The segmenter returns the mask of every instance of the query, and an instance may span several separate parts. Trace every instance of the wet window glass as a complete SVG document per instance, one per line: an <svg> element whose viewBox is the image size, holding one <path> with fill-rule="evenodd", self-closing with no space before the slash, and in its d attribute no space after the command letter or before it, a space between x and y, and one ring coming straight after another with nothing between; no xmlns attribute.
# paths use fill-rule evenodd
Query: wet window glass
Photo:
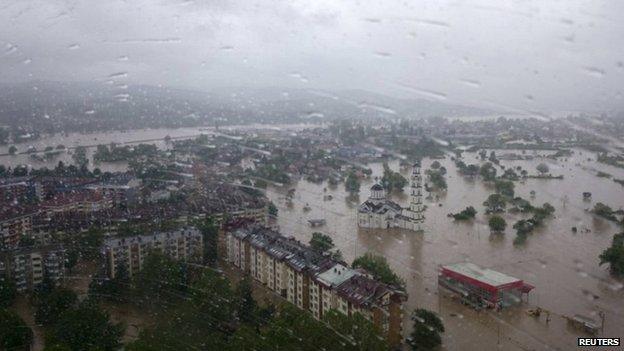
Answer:
<svg viewBox="0 0 624 351"><path fill-rule="evenodd" d="M0 0L0 350L514 350L571 349L588 346L621 347L624 325L624 3L609 0L544 2L535 0L375 1L162 0L138 1Z"/></svg>

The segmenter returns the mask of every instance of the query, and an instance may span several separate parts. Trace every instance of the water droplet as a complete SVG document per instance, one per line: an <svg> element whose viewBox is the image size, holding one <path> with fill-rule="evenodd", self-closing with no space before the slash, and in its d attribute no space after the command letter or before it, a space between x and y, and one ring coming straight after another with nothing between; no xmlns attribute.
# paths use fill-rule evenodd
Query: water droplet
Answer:
<svg viewBox="0 0 624 351"><path fill-rule="evenodd" d="M393 54L386 52L378 51L374 53L377 56L386 58L384 57L391 57L392 55Z"/></svg>
<svg viewBox="0 0 624 351"><path fill-rule="evenodd" d="M6 48L5 52L5 56L8 55L9 55L17 51L18 47L17 46L10 43L7 43L5 47Z"/></svg>
<svg viewBox="0 0 624 351"><path fill-rule="evenodd" d="M306 118L325 118L325 115L323 113L319 112L311 112L306 115Z"/></svg>
<svg viewBox="0 0 624 351"><path fill-rule="evenodd" d="M583 70L586 74L599 78L602 78L605 74L606 72L602 69L595 67L584 67Z"/></svg>
<svg viewBox="0 0 624 351"><path fill-rule="evenodd" d="M95 114L95 111L93 110L86 110L85 113L87 115L91 115Z"/></svg>
<svg viewBox="0 0 624 351"><path fill-rule="evenodd" d="M24 60L23 63L23 64L27 64L26 65L31 63L32 61L32 59L28 58Z"/></svg>
<svg viewBox="0 0 624 351"><path fill-rule="evenodd" d="M300 81L304 83L308 83L309 81L309 79L305 76L298 72L294 72L290 73L290 75L291 77L299 79Z"/></svg>
<svg viewBox="0 0 624 351"><path fill-rule="evenodd" d="M365 102L363 102L357 105L361 108L368 108L382 112L389 114L396 115L396 111L388 107L374 104L372 104Z"/></svg>
<svg viewBox="0 0 624 351"><path fill-rule="evenodd" d="M234 48L233 46L225 45L227 46L222 46L221 45L220 50L229 51L233 50Z"/></svg>
<svg viewBox="0 0 624 351"><path fill-rule="evenodd" d="M418 94L423 96L433 98L439 100L445 100L447 99L447 95L443 93L431 90L418 88L414 87L404 84L398 84L402 87L410 91Z"/></svg>
<svg viewBox="0 0 624 351"><path fill-rule="evenodd" d="M450 24L446 22L442 21L425 19L412 18L408 18L409 21L417 22L416 23L430 26L449 27L450 27Z"/></svg>
<svg viewBox="0 0 624 351"><path fill-rule="evenodd" d="M464 84L475 88L479 88L481 85L481 83L479 81L471 79L461 79L460 82L464 83Z"/></svg>
<svg viewBox="0 0 624 351"><path fill-rule="evenodd" d="M119 61L128 61L129 59L129 57L125 55L121 56L120 56L116 59Z"/></svg>
<svg viewBox="0 0 624 351"><path fill-rule="evenodd" d="M119 73L114 73L109 75L108 78L126 78L128 76L127 72L117 72Z"/></svg>
<svg viewBox="0 0 624 351"><path fill-rule="evenodd" d="M564 18L562 18L561 21L561 23L568 25L573 25L574 23L574 21L570 19Z"/></svg>
<svg viewBox="0 0 624 351"><path fill-rule="evenodd" d="M75 50L80 48L80 45L77 43L72 43L74 44L70 44L68 47L69 50Z"/></svg>

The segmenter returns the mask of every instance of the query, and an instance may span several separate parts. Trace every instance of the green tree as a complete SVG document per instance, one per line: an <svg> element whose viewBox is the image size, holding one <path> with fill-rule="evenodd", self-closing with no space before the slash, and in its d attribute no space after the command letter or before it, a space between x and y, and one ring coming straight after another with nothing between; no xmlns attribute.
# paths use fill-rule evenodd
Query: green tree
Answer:
<svg viewBox="0 0 624 351"><path fill-rule="evenodd" d="M514 196L514 184L512 181L502 180L496 180L495 183L495 188L496 192L505 196L509 198L513 198Z"/></svg>
<svg viewBox="0 0 624 351"><path fill-rule="evenodd" d="M16 296L17 292L15 284L12 280L5 278L0 277L0 308L9 307L13 302Z"/></svg>
<svg viewBox="0 0 624 351"><path fill-rule="evenodd" d="M439 168L441 169L436 170L430 169L426 171L427 174L430 182L432 183L434 188L437 189L442 190L447 189L448 186L444 176L443 170L445 171L444 167Z"/></svg>
<svg viewBox="0 0 624 351"><path fill-rule="evenodd" d="M372 274L376 279L381 281L381 282L401 288L405 288L405 283L403 279L398 276L389 266L385 257L368 252L354 260L352 264L352 268L361 268Z"/></svg>
<svg viewBox="0 0 624 351"><path fill-rule="evenodd" d="M121 345L120 341L125 327L121 324L114 324L111 322L108 314L91 301L87 300L75 308L70 309L62 313L46 337L46 344L54 345L57 347L66 347L72 351L93 350L111 351L118 350Z"/></svg>
<svg viewBox="0 0 624 351"><path fill-rule="evenodd" d="M333 248L334 244L332 238L324 233L317 232L312 233L312 237L309 242L311 248L318 252L325 252Z"/></svg>
<svg viewBox="0 0 624 351"><path fill-rule="evenodd" d="M72 290L61 288L52 290L50 293L37 297L36 303L35 320L37 324L41 324L46 326L53 325L64 311L66 311L72 307L77 301L77 296Z"/></svg>
<svg viewBox="0 0 624 351"><path fill-rule="evenodd" d="M74 163L79 169L85 169L87 166L89 161L87 156L86 147L82 146L79 146L74 149L74 153L72 156Z"/></svg>
<svg viewBox="0 0 624 351"><path fill-rule="evenodd" d="M349 348L355 350L389 350L389 347L378 329L360 313L354 313L350 317L334 310L328 310L323 317L323 321L329 325L334 332L347 338L353 342Z"/></svg>
<svg viewBox="0 0 624 351"><path fill-rule="evenodd" d="M492 181L496 179L497 170L494 167L491 162L487 162L481 166L479 172L482 178L487 181Z"/></svg>
<svg viewBox="0 0 624 351"><path fill-rule="evenodd" d="M458 213L452 215L455 220L465 220L474 219L475 216L477 212L475 208L473 206L469 206L465 208L465 209Z"/></svg>
<svg viewBox="0 0 624 351"><path fill-rule="evenodd" d="M412 350L430 350L439 346L442 342L440 334L445 331L443 324L439 317L434 313L425 309L416 309L412 315L412 319L414 322L414 328L410 338L408 339L408 343Z"/></svg>
<svg viewBox="0 0 624 351"><path fill-rule="evenodd" d="M203 220L196 223L196 227L201 231L203 239L203 258L204 264L207 264L213 266L217 263L218 255L218 233L219 229L212 217L208 217Z"/></svg>
<svg viewBox="0 0 624 351"><path fill-rule="evenodd" d="M161 350L165 349L178 350L202 350L206 349L227 350L228 336L233 333L238 323L234 323L237 313L236 305L238 301L235 294L230 287L229 281L221 275L211 270L205 270L189 290L188 295L173 301L166 310L158 310L162 315L151 328L142 330L137 340L127 345L127 349L133 351ZM257 333L254 327L253 333Z"/></svg>
<svg viewBox="0 0 624 351"><path fill-rule="evenodd" d="M150 305L162 304L176 299L186 291L187 283L187 273L185 265L157 252L152 252L145 258L143 269L137 274L135 284L137 288L136 291L140 298L143 304Z"/></svg>
<svg viewBox="0 0 624 351"><path fill-rule="evenodd" d="M112 301L118 301L122 302L128 297L131 292L131 280L127 269L125 265L120 265L116 271L115 277L112 279L104 278L103 275L94 277L89 285L89 296L96 300L102 298Z"/></svg>
<svg viewBox="0 0 624 351"><path fill-rule="evenodd" d="M250 278L246 275L240 281L235 292L235 295L237 299L237 314L240 322L251 325L255 325L257 321L256 316L257 308L257 304L252 295L252 284Z"/></svg>
<svg viewBox="0 0 624 351"><path fill-rule="evenodd" d="M8 153L11 155L15 155L17 151L17 147L13 145L11 145L8 150Z"/></svg>
<svg viewBox="0 0 624 351"><path fill-rule="evenodd" d="M348 174L345 181L345 189L349 192L353 194L354 193L359 193L360 189L360 183L357 177L353 171L352 171L348 173Z"/></svg>
<svg viewBox="0 0 624 351"><path fill-rule="evenodd" d="M609 268L612 275L620 277L620 276L624 276L624 231L623 233L615 234L612 240L611 246L603 251L599 257L600 259L600 265L609 264Z"/></svg>
<svg viewBox="0 0 624 351"><path fill-rule="evenodd" d="M506 205L506 201L505 197L500 194L490 194L486 200L483 204L483 205L487 207L487 211L488 213L492 213L503 212L505 209Z"/></svg>
<svg viewBox="0 0 624 351"><path fill-rule="evenodd" d="M593 213L599 216L612 221L617 221L617 217L616 217L612 208L604 203L599 202L594 205L594 207L592 210Z"/></svg>
<svg viewBox="0 0 624 351"><path fill-rule="evenodd" d="M7 351L12 350L16 351L21 350L29 350L33 340L33 333L30 327L28 327L24 320L15 313L4 308L0 308L0 350L5 350Z"/></svg>
<svg viewBox="0 0 624 351"><path fill-rule="evenodd" d="M501 216L495 215L491 217L490 217L488 221L488 224L492 232L503 232L505 229L507 225L506 221Z"/></svg>
<svg viewBox="0 0 624 351"><path fill-rule="evenodd" d="M397 172L392 171L387 163L383 164L384 171L383 176L381 180L381 183L388 192L392 192L394 190L403 191L403 189L407 183L407 179Z"/></svg>
<svg viewBox="0 0 624 351"><path fill-rule="evenodd" d="M79 251L75 249L71 249L67 251L66 255L66 259L65 266L70 274L71 273L72 273L74 267L77 265L80 255Z"/></svg>
<svg viewBox="0 0 624 351"><path fill-rule="evenodd" d="M545 174L549 172L549 168L547 164L543 163L539 163L536 168L539 173L541 174Z"/></svg>

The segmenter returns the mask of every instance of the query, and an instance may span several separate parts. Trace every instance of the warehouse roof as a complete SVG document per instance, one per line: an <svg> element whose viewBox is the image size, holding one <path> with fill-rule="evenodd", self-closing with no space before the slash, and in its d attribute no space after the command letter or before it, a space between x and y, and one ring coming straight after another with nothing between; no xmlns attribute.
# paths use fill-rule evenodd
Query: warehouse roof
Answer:
<svg viewBox="0 0 624 351"><path fill-rule="evenodd" d="M482 282L492 286L499 286L520 281L520 279L512 277L503 273L486 268L480 267L472 263L465 262L463 263L457 263L443 266L442 268L465 276Z"/></svg>

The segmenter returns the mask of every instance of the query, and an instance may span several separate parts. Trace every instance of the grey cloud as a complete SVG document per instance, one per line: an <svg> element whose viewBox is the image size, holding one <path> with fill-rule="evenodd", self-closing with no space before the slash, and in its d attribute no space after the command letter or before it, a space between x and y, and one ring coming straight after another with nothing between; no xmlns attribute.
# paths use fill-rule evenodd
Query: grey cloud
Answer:
<svg viewBox="0 0 624 351"><path fill-rule="evenodd" d="M618 1L441 1L277 1L273 0L195 1L69 1L5 1L0 2L0 73L4 81L44 80L106 80L113 73L126 72L128 76L111 79L128 83L157 84L206 90L229 86L258 87L285 87L335 90L361 89L402 97L444 99L450 102L489 107L493 105L513 111L610 110L623 108L624 6Z"/></svg>

